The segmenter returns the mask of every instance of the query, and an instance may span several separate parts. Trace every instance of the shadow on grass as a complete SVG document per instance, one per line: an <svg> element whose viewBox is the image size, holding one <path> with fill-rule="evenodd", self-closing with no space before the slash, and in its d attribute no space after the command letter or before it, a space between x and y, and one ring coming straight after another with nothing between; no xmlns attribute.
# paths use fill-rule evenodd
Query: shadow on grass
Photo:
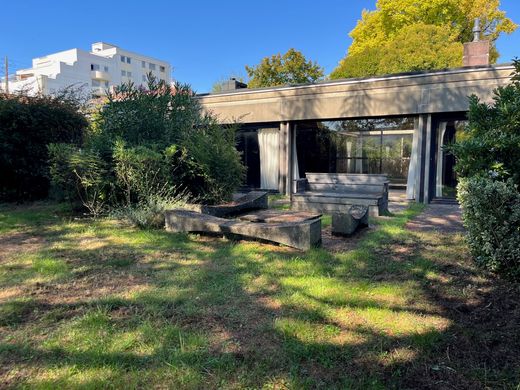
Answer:
<svg viewBox="0 0 520 390"><path fill-rule="evenodd" d="M460 240L446 235L423 236L404 230L404 225L418 210L383 219L352 251L333 254L318 248L304 254L285 248L249 243L240 243L153 231L136 231L105 221L74 221L60 224L42 217L35 227L29 221L23 228L30 234L45 236L43 251L48 257L65 260L69 271L64 277L40 282L38 293L25 300L13 300L0 306L4 322L0 324L19 335L1 339L0 362L8 369L32 369L44 374L23 378L17 383L31 387L167 386L180 388L265 387L285 388L443 388L514 387L520 371L518 359L519 341L511 336L518 332L519 309L518 294L504 301L504 293L516 288L481 274L470 266L461 250ZM12 279L22 286L42 271L31 269ZM510 319L497 328L494 320L509 315ZM82 295L82 288L88 289L90 296ZM0 283L12 285L5 277ZM45 330L40 338L36 328ZM75 299L62 299L70 293Z"/></svg>

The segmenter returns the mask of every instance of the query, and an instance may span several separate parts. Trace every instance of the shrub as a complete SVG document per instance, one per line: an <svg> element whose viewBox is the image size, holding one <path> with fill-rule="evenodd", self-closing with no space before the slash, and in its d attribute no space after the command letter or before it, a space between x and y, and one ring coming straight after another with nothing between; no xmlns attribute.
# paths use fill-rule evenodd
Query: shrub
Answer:
<svg viewBox="0 0 520 390"><path fill-rule="evenodd" d="M455 155L457 159L456 170L460 177L470 177L476 175L487 175L490 171L497 180L506 180L511 177L516 184L520 184L520 61L515 61L515 72L513 78L513 82L506 86L497 88L494 92L494 100L492 105L481 102L475 95L470 98L469 121L461 140L449 148Z"/></svg>
<svg viewBox="0 0 520 390"><path fill-rule="evenodd" d="M57 96L38 96L32 97L19 94L12 95L0 94L0 201L18 201L43 198L47 196L49 188L48 155L47 144L52 143L58 143L62 142L76 144L81 142L83 132L88 124L84 115L79 112L80 102L74 99L73 94L65 94Z"/></svg>
<svg viewBox="0 0 520 390"><path fill-rule="evenodd" d="M513 278L520 278L520 197L518 188L520 184L520 62L515 60L515 71L510 85L495 89L493 104L482 103L474 96L470 98L469 122L460 140L448 149L457 157L456 170L460 179L458 188L459 198L463 211L464 223L468 231L468 242L478 264L491 270Z"/></svg>
<svg viewBox="0 0 520 390"><path fill-rule="evenodd" d="M500 273L514 279L520 279L520 196L517 185L510 179L504 182L481 176L476 176L460 180L458 191L458 197L463 207L463 219L468 232L467 239L472 253L478 265L494 272Z"/></svg>
<svg viewBox="0 0 520 390"><path fill-rule="evenodd" d="M137 227L145 229L154 228L160 228L164 227L164 212L167 210L186 207L186 198L179 196L172 196L166 197L155 195L151 195L151 196L135 204L128 205L115 209L112 214L116 218L128 221L128 222Z"/></svg>
<svg viewBox="0 0 520 390"><path fill-rule="evenodd" d="M118 183L123 190L127 205L150 198L153 195L159 195L168 196L174 192L173 186L169 180L165 158L162 154L144 146L140 146L131 148L126 148L124 141L117 141L114 147L113 158L116 177Z"/></svg>
<svg viewBox="0 0 520 390"><path fill-rule="evenodd" d="M210 204L225 200L229 200L233 192L241 185L245 173L245 169L242 164L239 153L235 147L235 127L225 127L218 125L214 120L210 120L203 128L196 129L191 133L189 138L186 143L187 150L192 159L199 164L199 166L204 173L204 192L195 194L200 200ZM187 190L192 190L194 186L187 185Z"/></svg>
<svg viewBox="0 0 520 390"><path fill-rule="evenodd" d="M166 186L168 180L178 192L191 193L192 199L209 203L214 203L230 199L233 192L241 184L245 170L235 146L235 128L221 126L214 117L204 112L198 100L188 85L178 84L172 88L150 76L147 90L136 87L131 83L123 85L115 89L114 93L108 95L108 100L96 117L95 126L96 131L92 133L88 142L99 150L113 150L118 181L124 189L126 202L137 201L139 190L135 187L141 180L140 188L154 188L155 192L157 183L151 187L147 184L152 175L145 176L142 167L151 164L157 181L162 178L161 186ZM158 168L162 157L169 177L163 175L164 171Z"/></svg>
<svg viewBox="0 0 520 390"><path fill-rule="evenodd" d="M111 180L106 162L101 158L99 153L92 149L81 149L69 144L51 144L49 147L49 161L51 176L53 185L60 188L62 193L66 195L68 200L73 201L78 198L83 205L95 218L107 210L107 204L113 191L113 186L111 189Z"/></svg>

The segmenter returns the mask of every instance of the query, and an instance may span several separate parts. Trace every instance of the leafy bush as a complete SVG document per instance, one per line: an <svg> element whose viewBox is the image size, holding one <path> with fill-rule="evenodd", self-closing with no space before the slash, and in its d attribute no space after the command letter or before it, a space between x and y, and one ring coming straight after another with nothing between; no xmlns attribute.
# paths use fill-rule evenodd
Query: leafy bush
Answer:
<svg viewBox="0 0 520 390"><path fill-rule="evenodd" d="M462 139L450 148L457 158L456 170L459 176L466 177L491 173L498 180L506 180L511 177L516 184L520 184L520 61L515 61L515 72L511 84L504 87L497 88L494 93L494 102L490 105L480 102L476 96L470 97L469 122Z"/></svg>
<svg viewBox="0 0 520 390"><path fill-rule="evenodd" d="M127 205L150 198L153 195L167 195L173 192L173 187L170 182L167 173L167 168L164 155L144 146L140 146L132 148L127 148L123 141L117 141L114 147L113 158L115 166L115 171L118 184L120 185L124 192Z"/></svg>
<svg viewBox="0 0 520 390"><path fill-rule="evenodd" d="M504 182L481 176L475 176L461 180L458 189L459 200L463 206L463 217L464 223L469 233L467 239L472 253L477 263L488 270L506 275L514 279L520 279L520 196L517 185L510 179Z"/></svg>
<svg viewBox="0 0 520 390"><path fill-rule="evenodd" d="M96 217L107 210L107 204L111 195L111 182L106 162L100 157L99 153L92 149L81 149L69 144L51 144L49 147L49 163L53 186L54 185L61 188L63 194L71 201L79 199L92 215Z"/></svg>
<svg viewBox="0 0 520 390"><path fill-rule="evenodd" d="M173 88L149 76L148 90L129 83L116 88L114 92L108 95L106 103L91 115L92 123L85 135L81 149L74 145L53 144L49 146L50 160L50 172L54 186L61 189L62 197L73 201L78 198L93 215L98 215L108 209L117 210L117 214L142 227L158 225L165 207L184 203L188 200L214 203L230 198L232 193L241 183L245 170L235 146L235 128L221 126L214 117L204 112L198 101L188 86L177 84Z"/></svg>
<svg viewBox="0 0 520 390"><path fill-rule="evenodd" d="M175 193L189 193L193 200L214 203L230 199L233 192L241 184L245 171L238 152L235 147L235 127L222 127L214 117L204 111L188 85L178 84L171 87L149 75L148 89L141 89L131 83L120 86L113 93L108 95L108 100L96 117L94 131L87 142L102 153L112 155L115 162L115 169L119 183L124 190L127 204L139 200L139 193L146 189L156 192L169 186L174 188Z"/></svg>
<svg viewBox="0 0 520 390"><path fill-rule="evenodd" d="M215 120L210 120L205 127L197 129L191 133L188 139L185 143L187 152L191 157L199 166L204 175L199 175L198 178L204 178L203 192L195 193L196 198L207 203L217 203L223 200L229 200L233 192L241 185L244 175L245 169L242 164L239 153L235 147L235 127L224 127L217 124ZM196 191L190 183L186 183L186 187L188 191Z"/></svg>
<svg viewBox="0 0 520 390"><path fill-rule="evenodd" d="M469 123L460 140L448 149L457 157L456 170L461 179L458 188L459 198L463 211L463 219L468 232L468 241L477 262L486 268L514 278L520 278L520 198L518 190L520 183L520 62L515 60L515 71L510 85L495 89L494 103L490 105L480 102L476 96L470 97Z"/></svg>
<svg viewBox="0 0 520 390"><path fill-rule="evenodd" d="M139 203L124 206L113 211L112 215L119 219L125 220L137 227L145 229L152 228L160 228L164 227L164 212L173 209L186 207L186 198L179 196L174 196L166 197L155 195L151 196L138 202Z"/></svg>
<svg viewBox="0 0 520 390"><path fill-rule="evenodd" d="M43 198L47 196L49 188L48 155L47 144L52 143L62 143L79 144L82 139L82 135L88 124L87 120L80 112L80 102L74 98L73 94L68 93L57 96L38 96L32 97L19 94L12 95L0 94L0 201L18 201Z"/></svg>

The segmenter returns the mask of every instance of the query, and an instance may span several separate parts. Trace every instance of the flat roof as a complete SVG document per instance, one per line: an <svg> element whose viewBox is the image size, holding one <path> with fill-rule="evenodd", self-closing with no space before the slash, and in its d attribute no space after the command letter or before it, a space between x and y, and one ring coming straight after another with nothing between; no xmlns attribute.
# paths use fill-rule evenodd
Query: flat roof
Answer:
<svg viewBox="0 0 520 390"><path fill-rule="evenodd" d="M409 78L423 77L444 74L454 74L475 72L485 70L500 70L514 67L512 63L505 63L488 66L480 66L462 67L420 71L406 72L383 75L353 78L330 80L324 80L314 83L292 84L272 87L252 88L243 88L229 91L201 93L196 95L200 97L213 96L223 96L241 94L256 93L306 88L318 86L327 86L375 82L373 81L395 80Z"/></svg>

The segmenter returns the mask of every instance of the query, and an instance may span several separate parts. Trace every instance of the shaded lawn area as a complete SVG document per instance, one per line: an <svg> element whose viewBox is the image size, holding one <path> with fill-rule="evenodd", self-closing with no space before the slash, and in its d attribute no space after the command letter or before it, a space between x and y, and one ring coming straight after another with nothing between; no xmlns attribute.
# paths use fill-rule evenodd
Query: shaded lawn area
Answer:
<svg viewBox="0 0 520 390"><path fill-rule="evenodd" d="M406 221L420 211L419 205L393 217L378 219L376 228L364 234L353 251L338 252L316 249L303 253L285 247L155 231L140 231L111 220L73 219L64 205L36 204L27 206L1 206L0 211L0 387L55 388L263 388L267 389L336 388L515 388L520 382L520 290L518 285L509 284L477 271L470 261L462 236L411 232L404 228Z"/></svg>

